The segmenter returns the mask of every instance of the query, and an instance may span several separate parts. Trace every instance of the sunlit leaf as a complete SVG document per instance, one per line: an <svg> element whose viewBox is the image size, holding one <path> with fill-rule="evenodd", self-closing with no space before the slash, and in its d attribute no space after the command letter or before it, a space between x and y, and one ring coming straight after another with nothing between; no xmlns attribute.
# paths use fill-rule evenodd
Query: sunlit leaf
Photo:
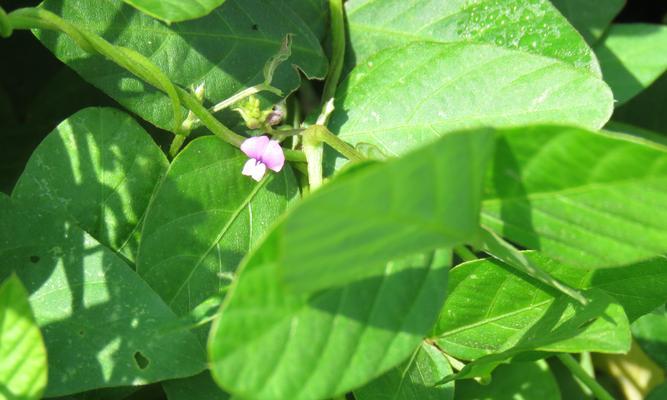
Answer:
<svg viewBox="0 0 667 400"><path fill-rule="evenodd" d="M168 162L164 154L143 129L131 116L111 108L89 108L75 114L61 123L40 145L33 153L13 192L13 198L22 204L50 211L66 217L103 244L134 260L137 251L140 225L155 186L168 167Z"/></svg>
<svg viewBox="0 0 667 400"><path fill-rule="evenodd" d="M331 127L343 139L353 144L368 143L376 146L387 155L400 154L451 131L469 127L490 126L502 127L536 123L566 123L598 129L608 120L613 108L612 94L606 84L585 71L579 70L559 61L490 45L459 43L414 43L403 47L386 50L374 56L353 71L337 93L336 109L331 120Z"/></svg>
<svg viewBox="0 0 667 400"><path fill-rule="evenodd" d="M193 375L205 369L204 352L195 335L186 331L174 331L163 328L176 322L176 316L139 276L117 256L79 228L60 218L35 209L20 207L5 199L0 199L0 280L14 271L21 279L30 293L30 303L43 334L48 353L49 371L47 397L76 393L97 388L143 384Z"/></svg>
<svg viewBox="0 0 667 400"><path fill-rule="evenodd" d="M11 276L0 285L0 398L4 400L39 400L47 384L47 356L42 336L36 323L28 301L28 294L19 279L15 276Z"/></svg>
<svg viewBox="0 0 667 400"><path fill-rule="evenodd" d="M385 48L417 41L430 41L445 42L466 41L491 44L557 59L600 76L600 71L596 58L581 36L577 32L548 0L475 0L471 1L455 0L442 1L437 0L395 1L377 0L350 0L346 3L351 43L348 57L357 64L365 62L371 55Z"/></svg>

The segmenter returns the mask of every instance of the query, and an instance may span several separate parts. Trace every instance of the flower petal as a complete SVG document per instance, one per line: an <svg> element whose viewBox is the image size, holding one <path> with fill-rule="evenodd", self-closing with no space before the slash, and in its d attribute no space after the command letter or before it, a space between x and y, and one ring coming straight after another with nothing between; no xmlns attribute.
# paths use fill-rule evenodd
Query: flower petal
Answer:
<svg viewBox="0 0 667 400"><path fill-rule="evenodd" d="M270 140L268 136L260 136L256 137L251 137L247 139L241 144L240 148L246 155L252 159L261 160L262 156L266 150L268 143L269 145Z"/></svg>
<svg viewBox="0 0 667 400"><path fill-rule="evenodd" d="M285 162L285 158L283 150L278 141L271 140L267 145L260 159L268 168L278 173L282 168Z"/></svg>
<svg viewBox="0 0 667 400"><path fill-rule="evenodd" d="M253 180L259 181L262 179L266 171L266 165L260 161L253 159L249 159L244 165L242 172L243 175L252 177Z"/></svg>

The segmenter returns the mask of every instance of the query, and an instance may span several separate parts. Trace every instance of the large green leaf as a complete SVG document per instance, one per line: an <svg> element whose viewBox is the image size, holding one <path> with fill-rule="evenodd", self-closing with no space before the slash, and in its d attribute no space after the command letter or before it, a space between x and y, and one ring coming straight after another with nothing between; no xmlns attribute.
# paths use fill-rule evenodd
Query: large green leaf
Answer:
<svg viewBox="0 0 667 400"><path fill-rule="evenodd" d="M12 276L0 285L0 399L7 400L39 400L47 384L47 358L45 346L28 301L28 294L17 276Z"/></svg>
<svg viewBox="0 0 667 400"><path fill-rule="evenodd" d="M613 108L613 99L609 88L600 80L587 73L555 60L488 45L460 43L415 43L400 48L388 49L376 55L352 72L337 94L336 110L332 116L331 127L343 139L354 144L369 143L377 146L388 155L399 154L452 130L480 126L513 126L532 123L559 122L598 128L608 120Z"/></svg>
<svg viewBox="0 0 667 400"><path fill-rule="evenodd" d="M482 385L472 380L456 381L456 400L463 400L560 400L561 396L556 380L545 361L541 360L536 362L516 362L498 367L493 373L491 383Z"/></svg>
<svg viewBox="0 0 667 400"><path fill-rule="evenodd" d="M382 275L352 283L343 287L321 291L311 295L292 292L279 282L281 271L275 261L283 247L279 237L273 234L246 261L237 281L212 329L209 345L209 355L214 378L222 387L241 397L256 399L321 399L341 395L366 383L407 359L433 324L444 299L450 255L448 251L437 252L436 257L412 257L387 264Z"/></svg>
<svg viewBox="0 0 667 400"><path fill-rule="evenodd" d="M547 255L566 263L583 267L605 267L625 265L667 252L667 215L663 206L667 200L667 148L635 137L606 133L596 133L577 128L546 126L536 126L506 130L498 135L492 173L487 182L483 204L482 219L483 224L526 248L540 250Z"/></svg>
<svg viewBox="0 0 667 400"><path fill-rule="evenodd" d="M13 192L13 198L23 205L44 209L65 216L103 244L122 253L130 259L134 260L138 244L138 228L156 184L167 169L168 161L160 149L138 123L127 114L110 108L89 108L75 114L61 123L35 150Z"/></svg>
<svg viewBox="0 0 667 400"><path fill-rule="evenodd" d="M485 129L447 134L434 143L412 152L399 159L362 168L344 175L314 192L290 212L274 227L273 236L282 245L274 261L281 272L282 280L294 289L311 291L330 287L379 273L388 261L413 254L472 241L479 233L479 206L481 187L493 141L492 132Z"/></svg>
<svg viewBox="0 0 667 400"><path fill-rule="evenodd" d="M612 21L625 5L625 0L550 0L558 9L572 24L590 44L594 44L604 33L609 25Z"/></svg>
<svg viewBox="0 0 667 400"><path fill-rule="evenodd" d="M76 393L96 388L142 384L193 375L205 369L204 353L196 336L190 332L166 329L177 321L176 316L139 276L117 256L79 228L60 218L38 210L20 207L4 199L0 199L0 279L14 271L26 285L37 322L41 328L48 351L49 381L46 397Z"/></svg>
<svg viewBox="0 0 667 400"><path fill-rule="evenodd" d="M386 1L382 0L351 0L346 3L351 44L349 58L359 64L380 50L413 41L434 41L443 42L466 41L491 44L557 59L600 76L599 66L592 51L577 32L548 0L447 0ZM467 61L473 66L479 62Z"/></svg>
<svg viewBox="0 0 667 400"><path fill-rule="evenodd" d="M293 90L299 85L299 76L290 65L295 64L309 77L323 77L327 70L327 62L317 39L305 23L288 7L280 7L280 3L267 0L229 0L205 18L168 26L125 5L119 0L96 2L84 0L45 0L44 7L102 36L114 44L130 48L150 58L173 82L184 87L205 83L207 101L217 103L246 87L263 81L262 71L266 61L278 51L286 34L293 33L292 58L277 69L273 84L286 92ZM173 120L171 104L166 96L100 56L91 56L80 49L64 35L40 30L38 37L58 58L74 69L85 79L143 118L162 128L171 129Z"/></svg>
<svg viewBox="0 0 667 400"><path fill-rule="evenodd" d="M166 393L168 400L229 400L230 396L221 389L213 380L209 372L206 371L198 375L191 377L182 379L166 381L162 383L163 388Z"/></svg>
<svg viewBox="0 0 667 400"><path fill-rule="evenodd" d="M143 12L152 16L168 22L175 22L198 18L206 15L225 2L225 0L123 0L127 3L132 5Z"/></svg>
<svg viewBox="0 0 667 400"><path fill-rule="evenodd" d="M290 7L295 13L299 15L304 22L309 26L315 35L321 39L323 38L327 30L328 14L328 0L282 0L286 7Z"/></svg>
<svg viewBox="0 0 667 400"><path fill-rule="evenodd" d="M618 105L623 104L649 86L667 70L667 26L651 24L614 24L610 29L606 36L594 47L602 68L604 79L611 87Z"/></svg>
<svg viewBox="0 0 667 400"><path fill-rule="evenodd" d="M531 261L556 278L582 289L593 289L607 296L617 294L619 299L601 307L600 312L606 308L609 318L599 318L593 323L584 327L568 322L576 311L585 314L596 306L581 306L570 303L557 291L533 279L519 274L508 266L492 259L466 263L452 270L448 291L448 297L435 330L438 344L450 354L463 359L473 359L519 347L523 349L578 352L582 351L623 352L629 344L629 326L624 310L625 305L635 318L667 300L667 290L664 285L658 285L667 279L667 260L662 258L650 263L628 267L628 271L614 270L591 271L552 262L536 253L524 253ZM597 302L605 297L593 294ZM591 318L600 317L591 312Z"/></svg>
<svg viewBox="0 0 667 400"><path fill-rule="evenodd" d="M445 376L449 375L452 371L448 361L441 351L430 344L423 343L406 363L399 365L362 388L354 391L355 400L452 400L454 396L454 382L443 385L437 384Z"/></svg>
<svg viewBox="0 0 667 400"><path fill-rule="evenodd" d="M156 292L180 315L186 314L197 305L230 284L235 270L242 258L270 225L286 210L288 203L299 191L290 168L259 183L240 174L247 157L240 151L213 136L207 136L196 140L183 150L173 162L159 186L147 211L137 263L137 271Z"/></svg>

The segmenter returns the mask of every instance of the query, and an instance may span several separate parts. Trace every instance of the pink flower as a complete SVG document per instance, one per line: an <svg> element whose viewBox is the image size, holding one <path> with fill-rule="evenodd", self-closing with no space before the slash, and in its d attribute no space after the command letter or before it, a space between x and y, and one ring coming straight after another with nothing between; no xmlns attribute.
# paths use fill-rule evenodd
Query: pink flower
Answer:
<svg viewBox="0 0 667 400"><path fill-rule="evenodd" d="M281 170L285 161L283 150L278 141L270 140L268 136L250 137L244 141L240 148L250 158L245 164L242 171L243 175L252 177L255 181L260 181L266 173L267 168L277 172Z"/></svg>

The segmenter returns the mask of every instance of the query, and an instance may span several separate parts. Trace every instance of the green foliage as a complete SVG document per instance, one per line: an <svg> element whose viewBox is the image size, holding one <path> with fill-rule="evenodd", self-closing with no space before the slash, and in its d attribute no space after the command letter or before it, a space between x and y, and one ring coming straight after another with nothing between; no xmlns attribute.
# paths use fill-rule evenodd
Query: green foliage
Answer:
<svg viewBox="0 0 667 400"><path fill-rule="evenodd" d="M156 18L169 22L173 22L180 21L202 17L206 15L222 4L226 0L133 0L123 0L138 9Z"/></svg>
<svg viewBox="0 0 667 400"><path fill-rule="evenodd" d="M594 48L600 61L605 81L609 84L613 91L617 105L623 104L649 86L667 70L667 26L648 24L616 24L611 26L607 34Z"/></svg>
<svg viewBox="0 0 667 400"><path fill-rule="evenodd" d="M56 12L68 21L85 25L91 32L99 34L113 44L131 49L147 57L174 82L183 87L205 84L207 101L216 103L244 88L261 82L264 64L279 48L286 33L295 33L291 63L297 65L310 78L323 77L326 71L327 62L316 37L304 22L290 10L279 7L278 2L255 0L230 0L206 17L194 21L175 24L168 26L124 5L120 0L93 2L78 0L47 0L43 4L46 9ZM173 113L167 96L100 57L89 55L64 35L41 30L37 36L59 59L70 66L85 79L143 118L159 127L169 129ZM276 73L273 85L287 93L299 86L299 78L289 64L283 64ZM278 25L272 23L275 17L285 22Z"/></svg>
<svg viewBox="0 0 667 400"><path fill-rule="evenodd" d="M636 5L619 0L104 0L45 0L39 7L0 7L0 52L6 71L0 75L0 191L0 233L0 400L30 400L44 397L62 400L343 400L513 399L620 398L637 369L667 371L667 211L667 113L667 30L656 22L636 17ZM632 357L630 344L638 344L658 366ZM649 400L664 397L663 386L640 393Z"/></svg>
<svg viewBox="0 0 667 400"><path fill-rule="evenodd" d="M604 33L614 18L621 10L627 1L625 0L550 0L553 4L572 24L586 40L590 44L595 44Z"/></svg>
<svg viewBox="0 0 667 400"><path fill-rule="evenodd" d="M409 357L433 324L444 300L449 258L448 251L440 251L430 256L414 256L387 263L381 274L339 287L310 294L294 293L281 283L279 265L274 261L281 248L277 235L271 235L258 249L251 253L242 266L238 281L223 306L220 317L213 325L209 345L209 353L214 378L226 390L256 399L282 398L299 399L325 398L339 395L358 387L396 366Z"/></svg>
<svg viewBox="0 0 667 400"><path fill-rule="evenodd" d="M554 58L599 75L599 66L591 50L576 31L548 0L509 0L455 1L439 2L431 0L419 0L412 2L402 2L375 0L349 0L346 5L349 19L351 47L350 62L361 64L370 56L383 49L411 42L429 41L446 42L479 42Z"/></svg>
<svg viewBox="0 0 667 400"><path fill-rule="evenodd" d="M195 139L173 162L157 188L146 214L136 272L180 315L186 314L197 305L230 284L233 277L233 273L244 254L248 252L263 234L267 227L285 211L289 202L298 192L293 174L288 168L280 174L265 181L257 183L242 176L240 172L247 157L238 150L212 136Z"/></svg>
<svg viewBox="0 0 667 400"><path fill-rule="evenodd" d="M478 44L417 42L406 46L388 49L376 54L352 72L337 93L336 110L332 117L331 126L341 138L353 144L368 143L376 146L387 155L396 155L455 130L483 126L514 126L535 123L569 123L598 129L609 119L613 106L612 94L604 83L590 74L559 61L499 47Z"/></svg>
<svg viewBox="0 0 667 400"><path fill-rule="evenodd" d="M164 302L117 256L71 222L43 211L19 206L7 198L0 201L0 254L0 279L14 272L21 278L30 294L30 303L43 334L48 353L49 375L46 396L64 395L104 387L142 384L191 375L204 369L205 361L202 347L191 332L164 329L177 318Z"/></svg>
<svg viewBox="0 0 667 400"><path fill-rule="evenodd" d="M0 285L0 399L7 400L19 399L24 400L35 400L41 397L47 382L47 370L46 351L42 337L28 302L28 294L19 279L15 276L11 276Z"/></svg>
<svg viewBox="0 0 667 400"><path fill-rule="evenodd" d="M103 244L133 260L139 243L140 224L155 186L168 167L168 160L147 133L128 115L110 108L91 109L83 110L63 121L34 151L13 192L13 198L23 205L38 208L64 216Z"/></svg>
<svg viewBox="0 0 667 400"><path fill-rule="evenodd" d="M396 367L362 388L355 391L354 395L357 400L379 400L389 398L405 400L452 400L454 396L454 384L439 385L438 383L442 377L451 374L451 368L445 356L435 347L427 343L422 343L408 361L401 365Z"/></svg>

